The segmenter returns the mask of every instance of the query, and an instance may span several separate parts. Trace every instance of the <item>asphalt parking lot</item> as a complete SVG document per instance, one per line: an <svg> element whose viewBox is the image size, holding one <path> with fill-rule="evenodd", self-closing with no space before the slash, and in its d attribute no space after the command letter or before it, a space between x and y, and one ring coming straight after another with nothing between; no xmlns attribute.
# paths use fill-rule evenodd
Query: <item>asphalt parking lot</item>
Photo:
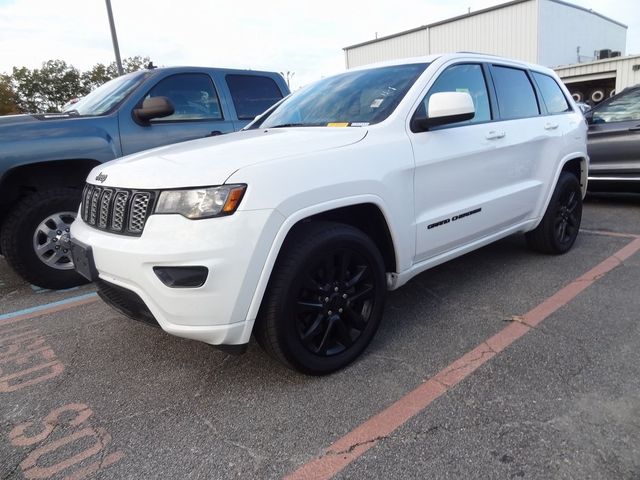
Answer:
<svg viewBox="0 0 640 480"><path fill-rule="evenodd" d="M640 479L640 196L602 196L592 198L584 205L583 230L572 252L556 258L527 251L522 237L512 237L424 273L390 296L382 326L365 356L344 371L319 379L288 371L252 344L247 354L235 358L206 345L173 337L119 315L96 298L91 285L65 292L41 291L20 281L0 258L0 479L125 478L519 478Z"/></svg>

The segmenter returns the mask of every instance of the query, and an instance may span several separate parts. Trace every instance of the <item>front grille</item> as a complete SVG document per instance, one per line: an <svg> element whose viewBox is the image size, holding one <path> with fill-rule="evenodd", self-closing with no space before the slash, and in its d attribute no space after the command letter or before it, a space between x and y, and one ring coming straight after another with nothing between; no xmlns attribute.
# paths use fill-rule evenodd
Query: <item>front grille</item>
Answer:
<svg viewBox="0 0 640 480"><path fill-rule="evenodd" d="M82 219L88 224L96 228L114 233L136 236L141 235L148 217L152 213L156 196L155 191L149 191L102 187L86 183L83 193L81 211Z"/></svg>
<svg viewBox="0 0 640 480"><path fill-rule="evenodd" d="M159 327L159 324L142 299L137 294L132 291L100 279L96 281L99 296L107 303L121 313L134 320L140 321L155 327Z"/></svg>

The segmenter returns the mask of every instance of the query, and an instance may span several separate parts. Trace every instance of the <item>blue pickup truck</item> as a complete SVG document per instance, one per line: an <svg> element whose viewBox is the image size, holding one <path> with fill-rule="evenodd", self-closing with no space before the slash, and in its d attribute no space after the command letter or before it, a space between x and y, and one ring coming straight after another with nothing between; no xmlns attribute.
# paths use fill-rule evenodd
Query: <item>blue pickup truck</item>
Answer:
<svg viewBox="0 0 640 480"><path fill-rule="evenodd" d="M290 92L281 75L271 72L190 67L173 67L140 71L122 76L110 81L58 114L17 115L0 117L0 251L15 271L32 284L51 289L67 288L83 282L74 269L68 246L70 225L75 218L80 201L81 189L90 170L100 163L157 146L237 131Z"/></svg>

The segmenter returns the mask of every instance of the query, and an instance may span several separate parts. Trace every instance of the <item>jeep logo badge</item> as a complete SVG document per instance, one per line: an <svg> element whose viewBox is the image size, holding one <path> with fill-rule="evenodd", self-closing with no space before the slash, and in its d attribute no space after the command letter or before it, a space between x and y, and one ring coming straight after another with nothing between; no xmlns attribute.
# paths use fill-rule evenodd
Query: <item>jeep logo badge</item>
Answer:
<svg viewBox="0 0 640 480"><path fill-rule="evenodd" d="M107 179L108 175L104 174L101 172L95 179L96 181L100 181L102 183Z"/></svg>

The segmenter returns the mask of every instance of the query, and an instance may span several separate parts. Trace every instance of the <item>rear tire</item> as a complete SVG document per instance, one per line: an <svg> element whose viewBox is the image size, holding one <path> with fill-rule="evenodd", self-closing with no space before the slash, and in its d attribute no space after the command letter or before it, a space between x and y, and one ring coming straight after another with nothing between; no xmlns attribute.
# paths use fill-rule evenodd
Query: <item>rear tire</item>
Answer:
<svg viewBox="0 0 640 480"><path fill-rule="evenodd" d="M73 287L88 282L74 270L68 243L68 229L76 214L80 203L80 192L74 189L60 188L35 193L19 201L13 208L3 223L0 235L0 245L8 263L23 279L42 288L61 289Z"/></svg>
<svg viewBox="0 0 640 480"><path fill-rule="evenodd" d="M359 230L347 225L330 222L312 222L296 228L285 241L271 276L260 311L254 332L259 343L267 352L286 365L307 374L324 375L345 367L362 353L376 333L382 317L386 293L385 269L382 257L372 240Z"/></svg>
<svg viewBox="0 0 640 480"><path fill-rule="evenodd" d="M537 228L530 232L526 233L526 239L529 247L538 252L549 254L563 254L569 251L577 238L581 221L582 211L582 192L579 181L576 176L568 172L561 172L550 202L543 218Z"/></svg>

